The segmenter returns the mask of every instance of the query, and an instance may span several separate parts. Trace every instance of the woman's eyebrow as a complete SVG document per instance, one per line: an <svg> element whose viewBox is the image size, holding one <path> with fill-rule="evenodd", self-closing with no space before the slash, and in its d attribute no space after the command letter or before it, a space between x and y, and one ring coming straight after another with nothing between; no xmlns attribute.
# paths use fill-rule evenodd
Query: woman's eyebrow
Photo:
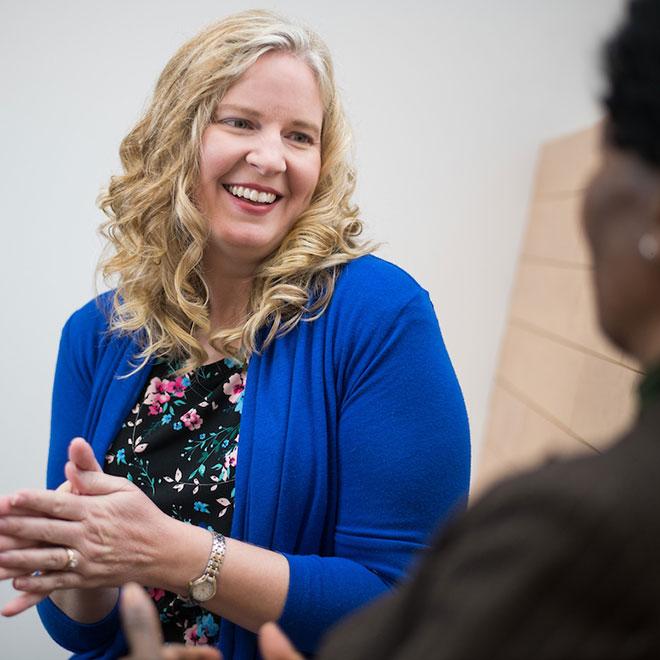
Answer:
<svg viewBox="0 0 660 660"><path fill-rule="evenodd" d="M258 111L250 107L231 104L226 104L220 103L218 106L217 111L225 111L236 112L240 114L250 115L256 118L261 118L262 114Z"/></svg>
<svg viewBox="0 0 660 660"><path fill-rule="evenodd" d="M262 113L255 109L247 106L232 104L226 104L220 103L216 112L222 111L227 112L234 112L252 117L256 119L262 119ZM318 138L321 133L321 128L316 123L301 119L297 119L290 122L293 127L302 129L314 134Z"/></svg>

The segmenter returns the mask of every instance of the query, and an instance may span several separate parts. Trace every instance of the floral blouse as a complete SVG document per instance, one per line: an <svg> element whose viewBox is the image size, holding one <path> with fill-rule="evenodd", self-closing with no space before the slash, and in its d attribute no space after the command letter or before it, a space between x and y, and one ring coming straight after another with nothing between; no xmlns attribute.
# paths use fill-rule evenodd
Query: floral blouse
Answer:
<svg viewBox="0 0 660 660"><path fill-rule="evenodd" d="M177 366L164 361L153 366L146 391L129 414L105 457L105 473L127 478L143 490L162 511L179 520L228 535L231 528L240 421L246 377L246 366L226 359L199 368L182 376L175 376ZM201 607L188 605L174 594L158 588L148 588L157 607L162 625L165 641L197 645L216 645L219 635L219 617Z"/></svg>

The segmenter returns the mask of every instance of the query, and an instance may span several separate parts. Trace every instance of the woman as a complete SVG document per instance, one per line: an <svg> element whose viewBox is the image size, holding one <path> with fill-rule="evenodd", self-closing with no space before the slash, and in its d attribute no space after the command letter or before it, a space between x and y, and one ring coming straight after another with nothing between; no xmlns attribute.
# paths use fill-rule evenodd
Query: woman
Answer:
<svg viewBox="0 0 660 660"><path fill-rule="evenodd" d="M147 113L121 145L124 174L113 178L101 204L109 217L104 230L115 253L104 262L104 275L116 279L117 287L73 314L64 328L55 380L48 485L73 492L23 492L0 502L0 578L11 578L23 594L4 608L11 615L37 602L45 625L59 643L84 657L116 657L125 651L117 614L118 586L130 579L148 587L158 607L166 641L221 645L225 658L254 658L257 650L253 633L265 621L277 619L300 648L312 653L321 634L339 617L388 589L399 578L440 515L445 517L466 495L469 476L468 429L462 398L427 294L406 273L372 256L359 237L361 226L351 199L355 179L347 160L349 140L327 50L316 35L267 12L246 12L221 21L185 44L164 69Z"/></svg>

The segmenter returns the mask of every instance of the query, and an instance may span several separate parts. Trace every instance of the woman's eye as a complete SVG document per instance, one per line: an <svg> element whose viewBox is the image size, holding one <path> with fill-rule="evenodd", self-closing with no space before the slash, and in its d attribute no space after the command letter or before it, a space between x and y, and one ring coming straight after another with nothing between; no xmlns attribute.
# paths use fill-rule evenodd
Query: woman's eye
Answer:
<svg viewBox="0 0 660 660"><path fill-rule="evenodd" d="M239 118L228 118L221 120L221 124L222 123L231 127L239 129L245 129L250 128L250 124L247 120Z"/></svg>
<svg viewBox="0 0 660 660"><path fill-rule="evenodd" d="M295 132L290 135L290 139L295 142L302 144L313 144L314 141L312 137L304 133L299 132Z"/></svg>

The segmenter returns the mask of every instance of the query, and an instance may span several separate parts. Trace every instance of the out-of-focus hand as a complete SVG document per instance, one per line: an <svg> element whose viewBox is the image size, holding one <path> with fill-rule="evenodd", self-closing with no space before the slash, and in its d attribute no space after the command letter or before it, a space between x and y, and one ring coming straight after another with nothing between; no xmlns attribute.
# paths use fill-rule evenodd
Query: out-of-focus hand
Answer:
<svg viewBox="0 0 660 660"><path fill-rule="evenodd" d="M0 580L14 578L14 587L25 593L7 605L2 612L6 616L19 613L56 589L115 587L133 579L147 585L155 583L150 572L157 563L154 554L160 527L172 521L142 491L126 479L105 475L98 464L89 445L82 438L71 442L65 472L71 491L24 490L0 499ZM66 567L70 557L67 548L72 550L76 567Z"/></svg>
<svg viewBox="0 0 660 660"><path fill-rule="evenodd" d="M123 627L129 648L129 655L122 660L222 660L222 656L217 649L206 646L163 645L161 628L155 606L142 587L135 583L128 583L122 590L120 609Z"/></svg>
<svg viewBox="0 0 660 660"><path fill-rule="evenodd" d="M286 636L275 623L270 622L263 625L259 631L259 647L264 660L303 660L303 656L299 654Z"/></svg>

